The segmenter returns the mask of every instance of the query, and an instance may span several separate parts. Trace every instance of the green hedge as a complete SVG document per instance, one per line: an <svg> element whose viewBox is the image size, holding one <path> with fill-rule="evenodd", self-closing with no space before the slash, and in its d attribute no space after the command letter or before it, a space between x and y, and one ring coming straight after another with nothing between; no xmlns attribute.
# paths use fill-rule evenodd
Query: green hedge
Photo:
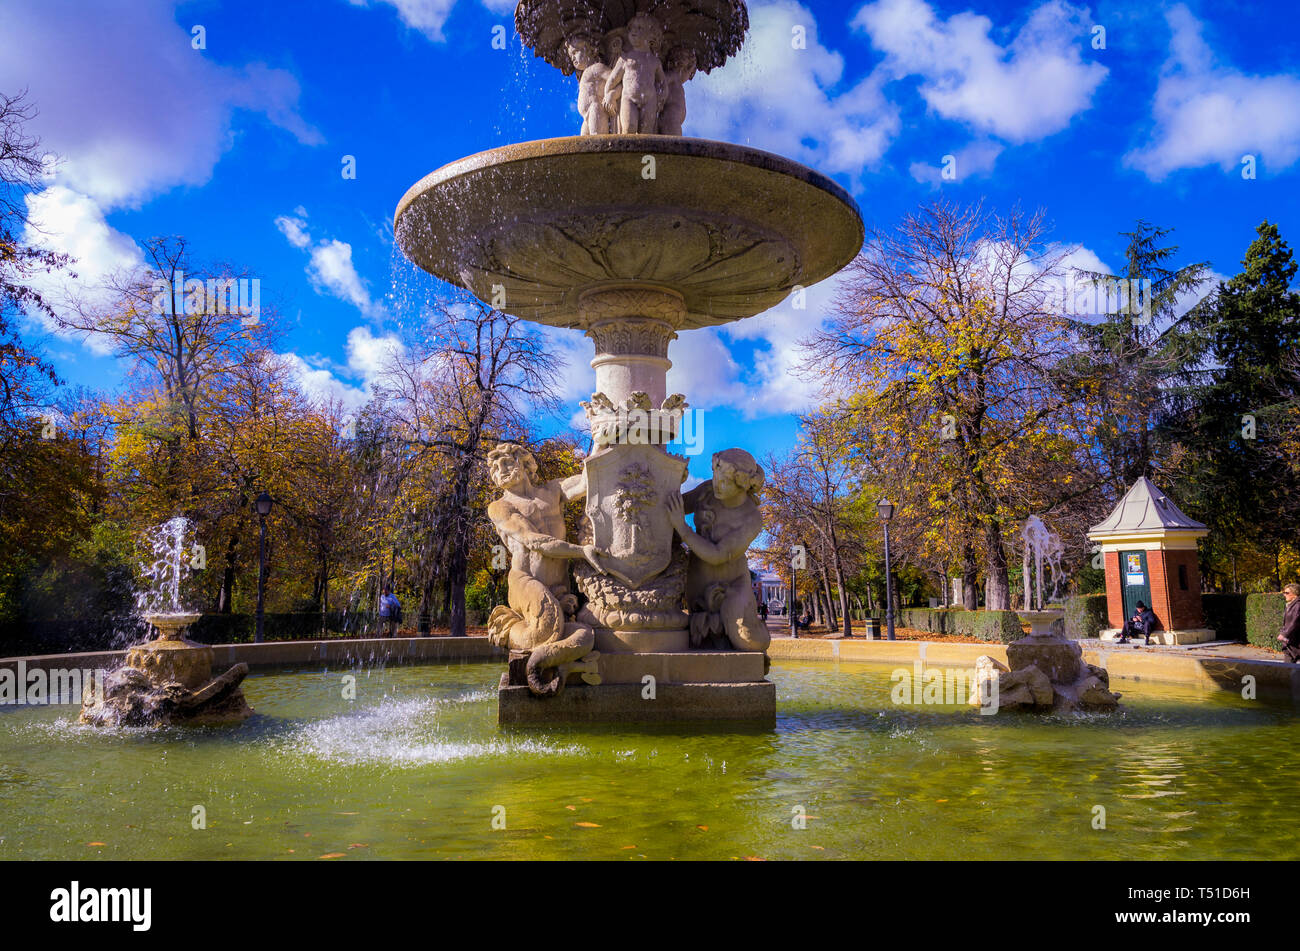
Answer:
<svg viewBox="0 0 1300 951"><path fill-rule="evenodd" d="M948 611L944 609L918 608L905 608L899 612L897 620L898 625L905 628L926 633L942 634L946 632L945 622Z"/></svg>
<svg viewBox="0 0 1300 951"><path fill-rule="evenodd" d="M1105 594L1091 594L1071 597L1066 600L1064 607L1064 630L1066 638L1075 639L1094 639L1099 637L1101 631L1110 628L1108 615L1107 598Z"/></svg>
<svg viewBox="0 0 1300 951"><path fill-rule="evenodd" d="M1243 641L1247 640L1246 613L1247 595L1206 593L1202 595L1201 602L1206 626L1215 630L1217 639Z"/></svg>
<svg viewBox="0 0 1300 951"><path fill-rule="evenodd" d="M1280 643L1277 639L1281 626L1285 603L1284 597L1280 593L1248 594L1245 604L1245 619L1246 637L1250 644L1276 651L1280 650Z"/></svg>
<svg viewBox="0 0 1300 951"><path fill-rule="evenodd" d="M925 633L970 636L982 641L997 643L1009 643L1024 636L1020 620L1016 612L979 610L914 608L900 611L897 623L902 627Z"/></svg>
<svg viewBox="0 0 1300 951"><path fill-rule="evenodd" d="M981 611L951 610L948 624L949 633L962 634L975 637L979 640L994 643L1010 643L1026 636L1019 616L1015 611Z"/></svg>
<svg viewBox="0 0 1300 951"><path fill-rule="evenodd" d="M0 625L0 657L21 655L121 649L152 637L155 633L141 618L133 616L103 617ZM289 613L267 613L264 618L264 636L267 641L305 640L380 636L381 628L373 612L330 612L325 619L326 632L322 632L322 618L319 612ZM253 642L255 632L255 614L205 614L185 633L187 638L200 643L212 644ZM481 626L486 622L482 611L468 610L467 626ZM412 630L418 626L418 614L406 612L399 627Z"/></svg>

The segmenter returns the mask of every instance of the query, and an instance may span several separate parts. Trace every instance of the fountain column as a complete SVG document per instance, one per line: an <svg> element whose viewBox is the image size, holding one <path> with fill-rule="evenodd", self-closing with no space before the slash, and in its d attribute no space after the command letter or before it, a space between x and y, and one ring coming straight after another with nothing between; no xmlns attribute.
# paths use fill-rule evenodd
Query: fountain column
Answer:
<svg viewBox="0 0 1300 951"><path fill-rule="evenodd" d="M579 310L580 318L595 346L595 357L590 364L596 372L596 390L618 405L637 392L646 393L653 408L660 408L666 399L666 374L671 365L666 350L684 321L686 310L683 295L669 289L640 285L627 285L589 290L580 297Z"/></svg>

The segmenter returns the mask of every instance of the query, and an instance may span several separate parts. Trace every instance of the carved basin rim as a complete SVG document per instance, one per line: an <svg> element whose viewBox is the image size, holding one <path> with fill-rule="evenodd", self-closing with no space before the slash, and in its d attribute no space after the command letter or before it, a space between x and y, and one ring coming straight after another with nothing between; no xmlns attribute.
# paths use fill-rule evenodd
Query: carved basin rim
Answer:
<svg viewBox="0 0 1300 951"><path fill-rule="evenodd" d="M685 328L720 324L758 314L779 304L796 285L812 286L844 268L862 248L864 229L858 205L845 189L828 177L782 156L745 146L697 138L653 135L568 136L509 145L459 159L425 176L404 194L393 219L398 244L410 260L439 278L489 299L497 282L508 287L508 312L555 326L582 326L574 317L580 294L588 288L639 281L680 292L688 302ZM634 223L630 236L620 231L612 247L627 255L611 271L583 236L571 239L553 266L538 242L563 221ZM733 236L718 258L701 258L701 229L730 229ZM656 157L656 176L647 180L641 174L647 156ZM653 260L647 248L671 249L667 258Z"/></svg>

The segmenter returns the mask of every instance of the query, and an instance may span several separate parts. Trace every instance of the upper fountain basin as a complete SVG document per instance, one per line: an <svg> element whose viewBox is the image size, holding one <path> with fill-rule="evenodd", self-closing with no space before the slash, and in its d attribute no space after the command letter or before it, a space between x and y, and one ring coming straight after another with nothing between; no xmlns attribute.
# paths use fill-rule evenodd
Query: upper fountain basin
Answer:
<svg viewBox="0 0 1300 951"><path fill-rule="evenodd" d="M862 246L864 231L858 207L846 191L828 177L779 156L743 146L702 139L652 135L603 135L550 139L510 145L458 160L428 175L409 190L398 205L394 225L399 246L418 266L515 316L561 327L584 327L578 299L586 292L607 287L638 285L670 289L684 300L681 328L715 325L760 314L781 302L795 286L808 287L834 274L852 260Z"/></svg>

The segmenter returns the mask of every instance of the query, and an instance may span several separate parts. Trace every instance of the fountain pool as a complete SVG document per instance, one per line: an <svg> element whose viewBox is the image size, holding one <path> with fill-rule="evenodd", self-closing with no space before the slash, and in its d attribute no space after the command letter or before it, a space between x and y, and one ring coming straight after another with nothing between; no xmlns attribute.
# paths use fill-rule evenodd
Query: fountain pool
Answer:
<svg viewBox="0 0 1300 951"><path fill-rule="evenodd" d="M1125 710L1103 716L985 717L965 707L893 707L889 666L782 662L771 667L779 698L776 729L714 732L698 725L635 729L608 726L511 732L496 727L497 663L253 674L243 684L257 715L234 726L111 730L78 725L76 707L0 707L0 858L390 859L399 858L797 859L1160 858L1294 859L1300 846L1276 831L1287 826L1300 776L1300 724L1291 705L1190 688L1123 682ZM341 679L356 674L356 701L342 700ZM1106 807L1106 830L1092 829L1095 805ZM207 829L192 829L195 805L205 808ZM492 828L495 806L504 807L505 829Z"/></svg>

